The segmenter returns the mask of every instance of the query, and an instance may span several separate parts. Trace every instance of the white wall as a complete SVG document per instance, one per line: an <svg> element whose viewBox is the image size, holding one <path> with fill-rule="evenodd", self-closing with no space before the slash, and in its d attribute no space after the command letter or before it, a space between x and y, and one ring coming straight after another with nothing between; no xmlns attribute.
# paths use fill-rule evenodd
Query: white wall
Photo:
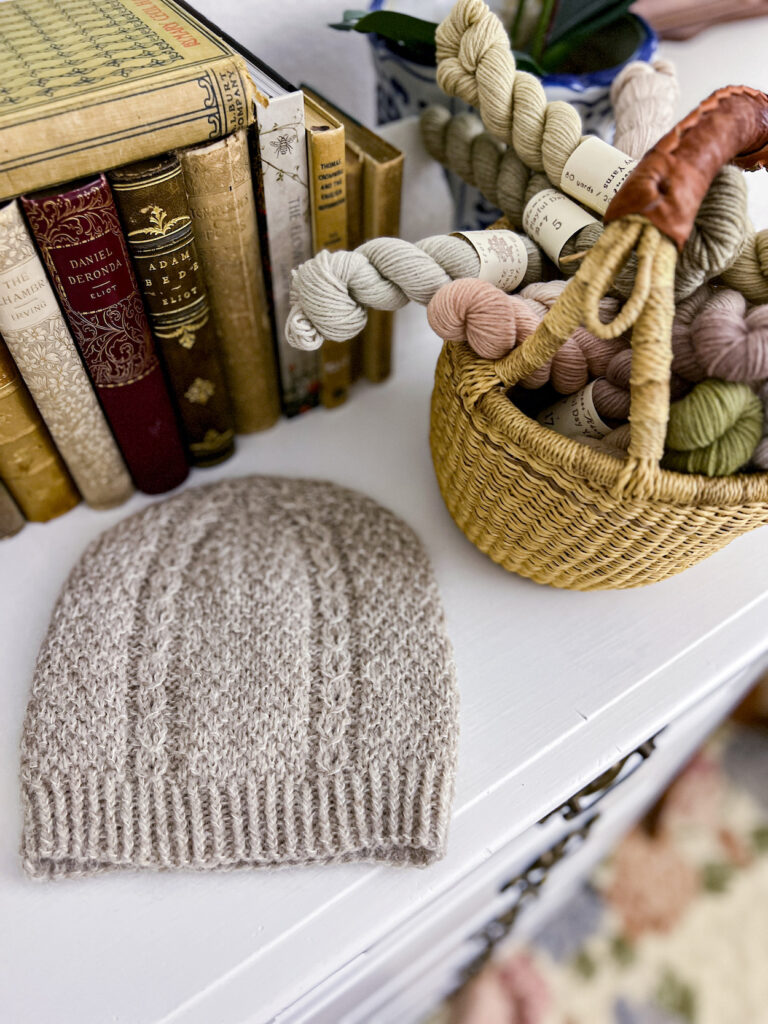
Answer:
<svg viewBox="0 0 768 1024"><path fill-rule="evenodd" d="M346 8L366 9L368 0L190 0L195 7L292 82L307 81L352 115L368 123L374 123L374 79L368 42L362 35L351 32L338 32L327 27L328 23L340 21Z"/></svg>

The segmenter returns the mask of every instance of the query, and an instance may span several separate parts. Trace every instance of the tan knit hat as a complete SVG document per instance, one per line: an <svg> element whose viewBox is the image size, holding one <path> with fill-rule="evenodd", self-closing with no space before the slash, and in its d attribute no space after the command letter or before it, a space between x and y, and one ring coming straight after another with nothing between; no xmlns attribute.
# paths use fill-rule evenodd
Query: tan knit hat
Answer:
<svg viewBox="0 0 768 1024"><path fill-rule="evenodd" d="M323 482L253 477L185 491L119 523L91 544L68 578L38 658L22 741L23 862L32 876L74 876L116 867L205 869L358 860L427 864L442 855L448 824L457 746L457 699L452 658L434 578L419 540L397 517L358 493Z"/></svg>

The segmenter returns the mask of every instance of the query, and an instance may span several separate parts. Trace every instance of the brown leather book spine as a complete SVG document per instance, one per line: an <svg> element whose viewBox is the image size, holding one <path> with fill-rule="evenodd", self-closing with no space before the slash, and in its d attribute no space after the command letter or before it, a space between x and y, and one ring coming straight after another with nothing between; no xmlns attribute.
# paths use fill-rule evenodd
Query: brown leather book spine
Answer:
<svg viewBox="0 0 768 1024"><path fill-rule="evenodd" d="M7 538L13 536L23 528L25 521L23 516L16 503L13 499L10 493L2 482L0 482L0 539Z"/></svg>
<svg viewBox="0 0 768 1024"><path fill-rule="evenodd" d="M22 204L75 339L111 427L136 486L147 493L162 493L182 483L189 471L176 420L159 363L112 196L104 174L66 191L22 196Z"/></svg>
<svg viewBox="0 0 768 1024"><path fill-rule="evenodd" d="M44 522L64 513L78 503L79 495L56 449L4 343L0 340L0 477L26 518L31 521Z"/></svg>
<svg viewBox="0 0 768 1024"><path fill-rule="evenodd" d="M211 309L220 339L222 360L238 433L249 433L271 427L281 415L275 353L259 240L256 209L246 132L242 131L212 143L184 150L180 154L195 239L209 293Z"/></svg>
<svg viewBox="0 0 768 1024"><path fill-rule="evenodd" d="M219 341L209 307L208 296L193 232L180 160L172 153L122 167L110 173L109 178L155 336L180 415L184 439L192 464L203 466L216 464L231 456L234 450L234 420L219 355Z"/></svg>

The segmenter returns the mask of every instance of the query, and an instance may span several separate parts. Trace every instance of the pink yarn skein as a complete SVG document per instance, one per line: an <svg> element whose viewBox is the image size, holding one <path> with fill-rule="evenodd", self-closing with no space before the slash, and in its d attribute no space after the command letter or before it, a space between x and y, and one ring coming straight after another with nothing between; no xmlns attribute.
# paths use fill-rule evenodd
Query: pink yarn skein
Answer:
<svg viewBox="0 0 768 1024"><path fill-rule="evenodd" d="M672 369L688 380L696 382L712 377L732 381L751 383L768 378L768 305L756 306L748 309L744 295L732 289L716 289L704 286L678 304L672 333L673 355Z"/></svg>
<svg viewBox="0 0 768 1024"><path fill-rule="evenodd" d="M528 285L518 295L508 295L491 283L472 279L461 279L442 286L427 305L427 316L431 327L439 336L449 341L467 341L476 353L484 358L500 359L535 330L566 285L565 281L540 282ZM612 357L627 344L623 341L598 339L583 327L578 327L549 364L536 371L522 382L527 387L538 388L551 379L553 386L563 394L573 393L587 384L590 379L604 374ZM615 315L619 302L611 297L601 301L600 312L606 321Z"/></svg>

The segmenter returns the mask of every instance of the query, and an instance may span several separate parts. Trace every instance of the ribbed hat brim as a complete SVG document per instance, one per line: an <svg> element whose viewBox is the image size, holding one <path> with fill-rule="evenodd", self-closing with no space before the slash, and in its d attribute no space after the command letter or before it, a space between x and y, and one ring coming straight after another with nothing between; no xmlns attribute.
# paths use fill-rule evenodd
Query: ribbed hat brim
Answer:
<svg viewBox="0 0 768 1024"><path fill-rule="evenodd" d="M184 784L162 777L129 779L116 773L75 772L45 778L31 771L23 781L25 817L21 851L26 873L35 878L76 877L120 867L203 870L368 860L426 866L444 854L454 779L445 764L413 762L407 766L396 763L356 773L341 772L302 780L274 776L231 779L224 783L191 778Z"/></svg>

